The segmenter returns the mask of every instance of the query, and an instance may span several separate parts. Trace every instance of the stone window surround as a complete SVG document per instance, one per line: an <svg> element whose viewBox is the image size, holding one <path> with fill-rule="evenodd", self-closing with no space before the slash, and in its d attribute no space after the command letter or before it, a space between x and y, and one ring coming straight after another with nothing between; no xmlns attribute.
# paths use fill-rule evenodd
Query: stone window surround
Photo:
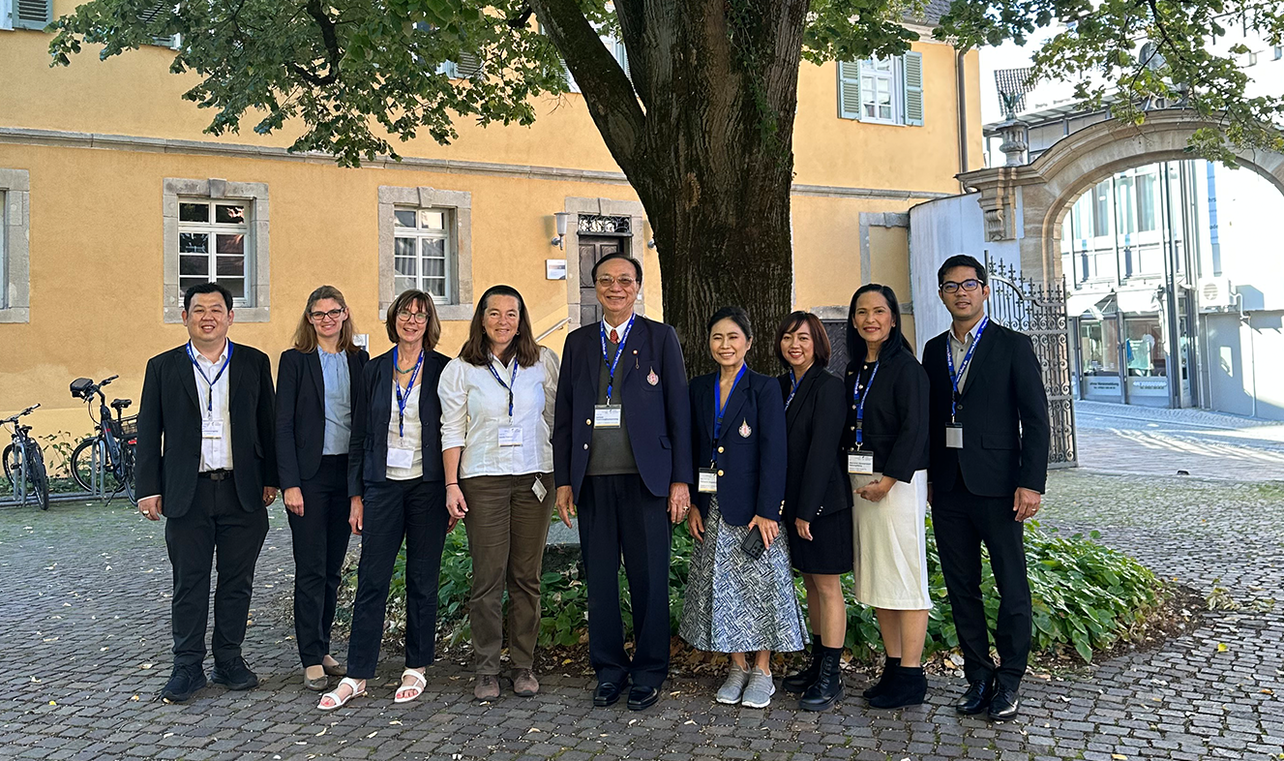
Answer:
<svg viewBox="0 0 1284 761"><path fill-rule="evenodd" d="M267 183L235 182L214 178L205 180L166 178L163 182L163 315L165 324L182 323L183 295L180 290L179 263L179 206L182 196L211 200L228 200L245 201L250 208L246 253L249 259L246 288L248 304L234 308L235 318L241 322L268 322L270 318L270 278L269 197Z"/></svg>
<svg viewBox="0 0 1284 761"><path fill-rule="evenodd" d="M380 314L384 313L395 298L394 241L394 210L398 207L421 209L437 208L451 211L452 228L454 283L448 283L448 303L434 305L441 321L471 321L474 312L471 246L471 192L423 187L379 186L378 191L378 219L379 241L378 257Z"/></svg>
<svg viewBox="0 0 1284 761"><path fill-rule="evenodd" d="M0 301L0 323L30 323L30 286L29 251L30 207L29 172L25 170L0 168L0 198L4 205L0 209L0 225L4 225L3 233L0 237L0 245L6 247L0 253L0 286L6 290Z"/></svg>
<svg viewBox="0 0 1284 761"><path fill-rule="evenodd" d="M568 304L568 317L571 330L580 326L579 296L580 292L580 274L578 268L578 215L607 216L631 216L631 234L624 249L632 257L643 264L644 279L635 303L635 313L645 316L644 290L648 281L658 275L646 270L644 257L646 239L643 234L643 224L646 218L644 206L641 202L595 197L566 197L564 201L564 211L573 213L567 228L564 256L568 263L566 280Z"/></svg>

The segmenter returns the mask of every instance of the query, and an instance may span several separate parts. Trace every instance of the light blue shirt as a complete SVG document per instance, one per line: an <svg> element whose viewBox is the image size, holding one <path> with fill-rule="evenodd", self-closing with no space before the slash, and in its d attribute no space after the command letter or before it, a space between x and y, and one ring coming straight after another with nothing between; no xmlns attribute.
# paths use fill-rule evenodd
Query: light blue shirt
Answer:
<svg viewBox="0 0 1284 761"><path fill-rule="evenodd" d="M350 376L346 353L331 354L319 348L317 349L323 373L325 426L324 431L323 455L339 455L348 453L351 430L350 423L351 419Z"/></svg>

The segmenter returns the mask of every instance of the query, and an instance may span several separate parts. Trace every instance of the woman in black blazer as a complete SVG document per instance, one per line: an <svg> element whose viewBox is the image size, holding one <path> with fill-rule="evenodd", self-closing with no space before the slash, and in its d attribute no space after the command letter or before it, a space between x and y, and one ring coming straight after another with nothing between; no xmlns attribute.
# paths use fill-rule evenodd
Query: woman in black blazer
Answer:
<svg viewBox="0 0 1284 761"><path fill-rule="evenodd" d="M890 708L923 703L927 685L920 663L931 603L928 590L925 525L927 488L929 381L901 331L899 304L891 287L871 283L855 292L850 306L847 344L850 359L846 379L848 469L854 494L854 571L856 600L875 608L887 659L880 682L864 692L872 707Z"/></svg>
<svg viewBox="0 0 1284 761"><path fill-rule="evenodd" d="M292 348L282 353L278 367L276 438L279 475L291 530L295 563L294 614L297 645L304 670L303 681L307 689L322 691L327 685L327 676L345 676L347 670L330 655L330 633L336 606L336 596L350 535L347 478L352 402L368 353L353 343L354 328L342 292L328 284L311 292L296 330Z"/></svg>
<svg viewBox="0 0 1284 761"><path fill-rule="evenodd" d="M777 541L785 488L785 414L776 381L747 369L744 360L753 338L748 315L738 306L719 310L709 322L709 347L720 371L694 379L690 385L694 462L697 478L696 509L688 513L688 527L695 541L679 635L697 649L730 653L730 674L716 695L718 702L760 708L768 706L774 689L770 668L771 651L799 651L805 644L806 631L793 585L787 542ZM745 656L750 652L757 654L751 667Z"/></svg>
<svg viewBox="0 0 1284 761"><path fill-rule="evenodd" d="M335 690L324 695L318 708L330 711L365 693L366 680L374 676L383 633L387 598L395 562L404 538L406 547L406 666L394 701L401 704L418 698L426 685L425 669L433 662L440 564L446 534L458 517L447 513L441 444L438 379L449 359L434 350L441 330L431 295L411 289L399 295L389 307L386 318L387 335L395 347L366 364L354 406L348 477L351 500L349 522L353 533L363 537L349 648L348 673Z"/></svg>
<svg viewBox="0 0 1284 761"><path fill-rule="evenodd" d="M827 709L843 697L841 657L846 635L846 611L840 576L852 569L852 495L845 469L846 460L842 442L845 414L845 397L842 379L825 371L831 354L830 341L818 316L797 310L783 319L776 336L777 357L787 371L777 378L785 401L788 454L784 510L784 520L793 566L803 575L812 634L812 657L806 669L783 679L782 686L791 693L802 693L800 708L816 711Z"/></svg>

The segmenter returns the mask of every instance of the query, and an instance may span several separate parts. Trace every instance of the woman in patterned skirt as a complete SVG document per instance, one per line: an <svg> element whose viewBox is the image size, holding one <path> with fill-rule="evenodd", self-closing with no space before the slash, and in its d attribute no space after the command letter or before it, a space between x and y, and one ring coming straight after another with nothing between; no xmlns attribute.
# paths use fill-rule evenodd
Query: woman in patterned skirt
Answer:
<svg viewBox="0 0 1284 761"><path fill-rule="evenodd" d="M800 651L805 645L805 625L794 589L787 541L780 537L786 473L786 432L784 406L776 380L747 369L744 358L752 343L752 328L747 313L739 307L724 307L709 321L709 347L720 371L694 379L690 386L694 456L697 475L697 510L688 514L688 527L695 541L679 635L697 649L730 653L730 673L716 696L718 702L760 708L768 706L775 689L770 669L771 651Z"/></svg>

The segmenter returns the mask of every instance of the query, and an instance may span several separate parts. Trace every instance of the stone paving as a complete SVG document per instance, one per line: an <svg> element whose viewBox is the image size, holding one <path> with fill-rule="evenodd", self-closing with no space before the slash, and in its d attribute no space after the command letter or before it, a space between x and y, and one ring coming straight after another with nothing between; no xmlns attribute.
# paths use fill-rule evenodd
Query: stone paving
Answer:
<svg viewBox="0 0 1284 761"><path fill-rule="evenodd" d="M955 715L949 704L964 685L957 677L933 677L927 706L895 711L871 710L852 697L838 710L818 715L797 711L783 694L765 711L719 706L710 699L716 685L709 679L673 679L660 703L646 712L591 708L591 679L581 675L542 674L544 692L533 700L506 696L492 704L472 703L468 669L442 660L431 669L428 690L418 703L394 707L391 697L400 659L388 658L367 696L331 715L315 711L316 694L302 690L289 622L271 617L292 585L288 529L277 504L259 568L246 656L265 684L246 694L209 686L187 705L166 705L155 698L169 673L168 592L170 580L161 527L118 505L57 503L47 514L30 509L0 510L0 651L6 663L0 706L0 759L301 759L324 758L469 759L747 759L923 761L954 758L1047 761L1051 759L1284 759L1284 607L1279 604L1284 546L1284 484L1249 484L1104 475L1080 470L1053 473L1043 522L1077 530L1099 529L1103 541L1137 556L1159 573L1222 601L1194 630L1147 652L1132 652L1066 674L1031 676L1023 689L1023 718L1001 725ZM851 676L849 694L865 686L863 677Z"/></svg>

